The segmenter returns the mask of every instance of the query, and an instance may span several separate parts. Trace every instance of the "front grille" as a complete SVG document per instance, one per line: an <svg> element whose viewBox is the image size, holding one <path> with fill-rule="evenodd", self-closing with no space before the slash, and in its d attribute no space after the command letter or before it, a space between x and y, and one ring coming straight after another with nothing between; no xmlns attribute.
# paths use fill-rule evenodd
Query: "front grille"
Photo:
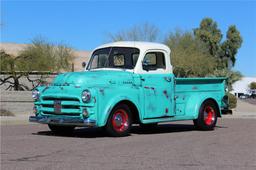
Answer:
<svg viewBox="0 0 256 170"><path fill-rule="evenodd" d="M61 113L63 114L58 114L54 112L52 112L44 111L43 114L54 115L61 115L74 116L79 116L79 114L75 113L63 113L65 114Z"/></svg>
<svg viewBox="0 0 256 170"><path fill-rule="evenodd" d="M76 116L80 115L81 111L80 102L78 98L68 97L52 97L44 96L42 99L41 105L41 109L43 113L43 114L58 115L65 115Z"/></svg>
<svg viewBox="0 0 256 170"><path fill-rule="evenodd" d="M67 109L80 109L80 106L72 105L62 105L62 107L60 108ZM47 108L54 108L54 104L43 104L40 106Z"/></svg>
<svg viewBox="0 0 256 170"><path fill-rule="evenodd" d="M59 97L61 98L57 97L59 98L55 97L43 97L43 100L46 101L52 101L56 100L67 101L75 101L79 102L79 99L78 98L68 97Z"/></svg>

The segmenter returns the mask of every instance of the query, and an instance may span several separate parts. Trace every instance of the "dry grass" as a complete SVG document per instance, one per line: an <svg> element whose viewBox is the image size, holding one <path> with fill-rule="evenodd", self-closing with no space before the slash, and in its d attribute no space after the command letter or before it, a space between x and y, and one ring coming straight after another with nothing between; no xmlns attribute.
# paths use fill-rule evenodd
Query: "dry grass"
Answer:
<svg viewBox="0 0 256 170"><path fill-rule="evenodd" d="M15 114L5 109L0 109L0 116L15 116Z"/></svg>

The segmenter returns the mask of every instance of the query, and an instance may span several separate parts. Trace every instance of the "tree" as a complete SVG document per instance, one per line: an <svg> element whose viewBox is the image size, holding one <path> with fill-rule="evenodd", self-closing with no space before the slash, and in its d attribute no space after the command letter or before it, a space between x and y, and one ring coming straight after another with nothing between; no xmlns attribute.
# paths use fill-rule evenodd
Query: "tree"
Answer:
<svg viewBox="0 0 256 170"><path fill-rule="evenodd" d="M256 98L256 82L251 82L249 85L251 96L252 98Z"/></svg>
<svg viewBox="0 0 256 170"><path fill-rule="evenodd" d="M71 61L73 58L73 50L69 47L65 45L61 44L52 44L41 38L34 38L36 39L32 40L32 44L23 50L18 56L22 58L23 70L29 71L33 70L34 71L52 71L50 72L58 71L56 72L63 71L71 71Z"/></svg>
<svg viewBox="0 0 256 170"><path fill-rule="evenodd" d="M221 45L221 50L220 57L223 59L230 59L232 62L232 66L234 66L236 61L236 59L235 57L238 51L238 50L241 46L242 42L242 38L239 31L235 28L237 27L233 25L231 25L228 30L227 32L226 39Z"/></svg>
<svg viewBox="0 0 256 170"><path fill-rule="evenodd" d="M72 49L64 45L57 45L49 43L42 39L34 39L30 45L22 51L16 57L8 54L1 50L1 73L6 76L0 78L0 85L9 84L6 90L30 90L29 86L25 85L26 84L21 83L20 79L25 77L28 81L32 83L32 87L34 88L44 81L47 75L53 72L67 71L71 71L71 61L73 58L73 54ZM34 72L40 72L40 77L32 80L30 74Z"/></svg>
<svg viewBox="0 0 256 170"><path fill-rule="evenodd" d="M216 66L216 62L215 58L210 55L206 47L202 42L195 38L195 36L190 32L184 32L176 30L178 31L175 32L170 34L169 36L165 42L166 45L170 47L171 51L171 61L173 66L173 70L174 74L178 77L203 77L209 74L209 73L213 73Z"/></svg>
<svg viewBox="0 0 256 170"><path fill-rule="evenodd" d="M136 25L126 30L122 31L120 31L114 34L110 33L109 36L110 40L113 41L147 41L151 42L153 41L157 41L159 37L159 31L157 27L153 25L146 23L142 25Z"/></svg>
<svg viewBox="0 0 256 170"><path fill-rule="evenodd" d="M3 76L0 78L0 85L6 84L10 84L9 85L6 90L13 90L11 89L18 90L28 90L29 88L27 86L20 83L20 78L26 75L24 71L20 71L18 72L14 70L19 69L17 70L22 69L22 68L20 64L20 57L14 58L15 57L5 53L2 49L0 53L1 55L1 74L5 75L6 73L7 75L7 77Z"/></svg>
<svg viewBox="0 0 256 170"><path fill-rule="evenodd" d="M252 90L256 90L256 82L251 82L249 86L250 89Z"/></svg>
<svg viewBox="0 0 256 170"><path fill-rule="evenodd" d="M219 29L217 23L210 18L204 18L201 22L199 28L194 29L194 35L199 39L205 43L208 47L209 52L212 56L216 56L218 52L220 47L219 45L222 38L221 30Z"/></svg>
<svg viewBox="0 0 256 170"><path fill-rule="evenodd" d="M196 37L207 45L209 52L212 56L216 57L218 61L218 69L228 68L230 65L229 66L229 61L233 62L232 63L232 66L234 66L236 59L236 55L238 50L241 46L242 42L242 38L239 31L238 31L234 25L229 26L229 28L226 34L226 40L222 42L222 35L221 31L218 27L217 23L210 18L204 18L201 22L199 28L194 29L194 34Z"/></svg>

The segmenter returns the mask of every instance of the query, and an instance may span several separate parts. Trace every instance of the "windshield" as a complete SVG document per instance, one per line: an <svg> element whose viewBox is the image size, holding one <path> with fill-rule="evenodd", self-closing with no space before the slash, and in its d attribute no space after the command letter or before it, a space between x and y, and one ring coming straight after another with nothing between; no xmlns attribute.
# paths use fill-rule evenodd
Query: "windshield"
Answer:
<svg viewBox="0 0 256 170"><path fill-rule="evenodd" d="M129 69L133 69L135 66L139 56L139 49L135 48L125 47L107 47L109 48L105 48L99 49L93 52L92 56L88 65L87 70L93 69L104 68L114 68Z"/></svg>

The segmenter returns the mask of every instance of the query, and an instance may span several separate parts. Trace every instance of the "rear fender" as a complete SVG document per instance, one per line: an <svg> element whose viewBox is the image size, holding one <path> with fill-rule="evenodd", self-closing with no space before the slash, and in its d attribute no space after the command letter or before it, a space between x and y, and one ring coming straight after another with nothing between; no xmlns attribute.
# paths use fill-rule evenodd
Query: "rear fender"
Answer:
<svg viewBox="0 0 256 170"><path fill-rule="evenodd" d="M202 94L200 95L196 94L198 95L194 95L189 98L186 105L185 110L185 114L188 116L194 118L192 119L197 119L198 117L200 108L204 101L208 100L212 100L216 105L218 110L218 116L220 117L221 115L220 108L218 103L214 96L210 95Z"/></svg>

